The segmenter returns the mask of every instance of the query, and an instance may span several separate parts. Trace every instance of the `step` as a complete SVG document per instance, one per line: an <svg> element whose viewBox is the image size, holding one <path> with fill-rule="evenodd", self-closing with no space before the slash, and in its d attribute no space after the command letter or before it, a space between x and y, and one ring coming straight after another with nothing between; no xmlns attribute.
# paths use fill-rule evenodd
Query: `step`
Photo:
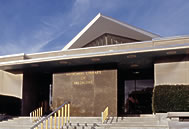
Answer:
<svg viewBox="0 0 189 129"><path fill-rule="evenodd" d="M64 126L64 128L70 127L68 128L73 129L93 129L115 129L113 128L124 129L130 128L133 129L138 128L140 129L142 127L147 129L151 128L156 129L166 129L168 128L168 124L167 121L163 122L158 118L160 117L150 116L141 117L110 117L107 122L107 124L102 124L101 121L101 117L71 117L70 120L71 124L68 126ZM10 119L7 121L0 122L0 129L27 129L31 128L34 124L35 123L32 123L29 117L18 117L16 118ZM57 119L57 124L58 122L58 117ZM44 129L45 127L45 122L44 124ZM53 120L54 122L54 117ZM61 118L60 121L61 123Z"/></svg>
<svg viewBox="0 0 189 129"><path fill-rule="evenodd" d="M170 121L168 122L169 128L170 129L189 129L189 122L184 122L174 121Z"/></svg>
<svg viewBox="0 0 189 129"><path fill-rule="evenodd" d="M151 122L156 121L160 121L160 119L155 117L150 118L148 117L125 117L121 118L123 117L120 117L116 118L118 117L112 118L113 117L109 118L108 119L107 121L111 123L114 122L134 122L132 121L138 122L145 121L143 122L148 121L153 121ZM85 118L81 117L72 117L71 116L70 121L74 123L87 122L100 122L102 121L101 117L93 117L95 118L91 117L83 117Z"/></svg>

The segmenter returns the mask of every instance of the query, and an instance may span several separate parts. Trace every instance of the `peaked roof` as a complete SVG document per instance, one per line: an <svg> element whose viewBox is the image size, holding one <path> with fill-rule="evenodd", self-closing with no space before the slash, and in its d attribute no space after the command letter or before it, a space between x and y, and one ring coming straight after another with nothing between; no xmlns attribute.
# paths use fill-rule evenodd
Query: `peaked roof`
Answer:
<svg viewBox="0 0 189 129"><path fill-rule="evenodd" d="M108 33L117 35L141 41L153 40L151 39L159 37L158 35L148 32L138 28L132 26L121 22L106 16L104 16L99 13L96 17L73 38L62 50L72 49L76 48L80 48L84 46L91 41L97 38L105 33Z"/></svg>

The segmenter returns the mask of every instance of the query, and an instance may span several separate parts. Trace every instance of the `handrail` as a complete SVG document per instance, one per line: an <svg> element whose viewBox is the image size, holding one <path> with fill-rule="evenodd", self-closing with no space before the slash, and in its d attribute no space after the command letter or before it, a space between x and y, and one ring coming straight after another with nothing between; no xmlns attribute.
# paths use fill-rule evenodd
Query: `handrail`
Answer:
<svg viewBox="0 0 189 129"><path fill-rule="evenodd" d="M108 107L105 107L107 108L103 111L105 112L102 112L102 125L104 122L108 117Z"/></svg>
<svg viewBox="0 0 189 129"><path fill-rule="evenodd" d="M37 127L41 124L42 127L44 125L42 124L46 119L46 126L47 124L47 120L49 117L52 121L52 119L52 115L55 114L55 119L56 117L56 113L58 110L58 115L59 117L60 118L60 109L62 109L62 127L63 125L63 115L64 111L63 108L65 105L65 122L67 122L66 118L66 114L67 114L68 120L69 123L70 121L70 102L66 102L60 106L47 116L44 118L40 120L34 125L30 128L32 129L39 128ZM66 109L67 111L67 103L68 105L68 113L67 113ZM60 119L59 119L58 123L59 123L60 126ZM51 120L50 123L51 125L52 123L52 122Z"/></svg>

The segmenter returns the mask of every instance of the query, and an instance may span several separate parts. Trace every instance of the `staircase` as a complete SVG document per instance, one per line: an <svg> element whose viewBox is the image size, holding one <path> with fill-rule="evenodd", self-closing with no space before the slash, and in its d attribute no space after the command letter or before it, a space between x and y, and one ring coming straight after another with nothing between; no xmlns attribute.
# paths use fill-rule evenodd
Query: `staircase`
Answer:
<svg viewBox="0 0 189 129"><path fill-rule="evenodd" d="M169 122L160 120L160 118L153 116L149 116L151 117L116 117L112 117L107 120L105 124L102 124L101 122L101 118L99 117L91 117L87 118L87 117L83 118L81 117L82 118L76 117L78 118L71 118L71 125L68 126L72 128L70 129L169 129L168 127L168 123Z"/></svg>
<svg viewBox="0 0 189 129"><path fill-rule="evenodd" d="M101 122L101 117L72 117L70 118L71 122L65 126L63 127L66 129L169 129L168 125L168 121L163 118L161 118L157 116L149 115L151 116L135 117L112 117L107 120L104 125ZM4 121L0 122L0 129L29 129L32 127L33 123L31 122L29 117L19 117L17 118L9 119L8 121ZM45 125L44 128L45 129ZM54 129L54 125L53 128Z"/></svg>
<svg viewBox="0 0 189 129"><path fill-rule="evenodd" d="M30 129L30 127L34 124L30 121L30 117L16 117L11 119L5 120L0 122L0 129Z"/></svg>

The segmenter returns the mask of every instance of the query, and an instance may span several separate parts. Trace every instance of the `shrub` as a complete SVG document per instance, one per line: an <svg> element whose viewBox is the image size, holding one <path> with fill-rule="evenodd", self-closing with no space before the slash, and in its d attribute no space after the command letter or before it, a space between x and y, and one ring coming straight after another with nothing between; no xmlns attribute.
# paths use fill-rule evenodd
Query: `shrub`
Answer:
<svg viewBox="0 0 189 129"><path fill-rule="evenodd" d="M175 112L180 112L189 111L189 85L158 85L160 86L155 86L153 93L152 102L152 111L155 113Z"/></svg>

